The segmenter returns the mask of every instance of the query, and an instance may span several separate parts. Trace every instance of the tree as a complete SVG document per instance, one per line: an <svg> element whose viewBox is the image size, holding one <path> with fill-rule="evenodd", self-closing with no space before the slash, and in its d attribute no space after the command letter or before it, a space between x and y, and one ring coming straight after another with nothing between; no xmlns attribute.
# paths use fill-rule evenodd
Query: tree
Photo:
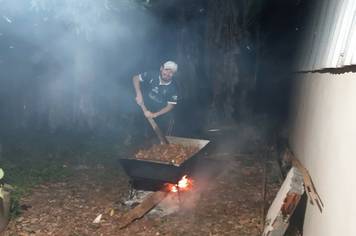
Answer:
<svg viewBox="0 0 356 236"><path fill-rule="evenodd" d="M178 35L177 46L177 60L181 66L179 83L183 92L181 98L193 100L198 91L198 84L209 84L211 95L210 99L208 121L209 125L220 124L233 124L238 116L243 121L252 115L252 98L255 87L258 69L258 64L255 57L259 58L261 46L259 24L262 5L262 0L252 0L234 1L228 0L218 1L210 0L206 1L196 0L182 1L165 1L165 10L175 7L177 14ZM172 14L165 18L171 20ZM204 71L198 67L203 64ZM208 82L201 79L206 77Z"/></svg>
<svg viewBox="0 0 356 236"><path fill-rule="evenodd" d="M212 0L208 2L208 9L205 36L205 47L207 51L205 54L205 65L206 71L213 93L212 101L210 105L209 122L211 124L219 123L230 124L234 123L232 115L234 112L234 105L235 101L233 97L235 87L239 82L239 69L234 57L240 53L240 49L237 43L237 39L241 33L241 29L238 22L238 12L233 1L216 1ZM220 115L224 113L224 117Z"/></svg>
<svg viewBox="0 0 356 236"><path fill-rule="evenodd" d="M208 79L209 79L213 93L212 101L210 105L209 124L234 124L236 116L235 108L241 121L249 118L252 112L252 103L251 101L256 84L256 79L258 66L255 62L255 58L250 55L255 52L259 58L261 42L260 43L259 28L260 14L262 7L262 0L255 0L233 1L229 0L219 1L209 0L207 4L208 13L207 18L205 36L205 46L207 53L205 55L205 65ZM251 35L255 35L256 49L253 49L251 41ZM235 93L238 88L238 94Z"/></svg>

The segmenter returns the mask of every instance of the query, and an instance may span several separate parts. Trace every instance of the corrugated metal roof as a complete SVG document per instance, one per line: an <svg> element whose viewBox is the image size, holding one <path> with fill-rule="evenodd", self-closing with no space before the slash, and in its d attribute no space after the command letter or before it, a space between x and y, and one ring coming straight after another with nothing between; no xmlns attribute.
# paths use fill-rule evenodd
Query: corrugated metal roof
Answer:
<svg viewBox="0 0 356 236"><path fill-rule="evenodd" d="M337 68L356 64L356 0L322 0L324 1L319 1L310 20L309 26L304 39L301 43L301 51L296 69L298 71L310 71L319 70L327 68Z"/></svg>

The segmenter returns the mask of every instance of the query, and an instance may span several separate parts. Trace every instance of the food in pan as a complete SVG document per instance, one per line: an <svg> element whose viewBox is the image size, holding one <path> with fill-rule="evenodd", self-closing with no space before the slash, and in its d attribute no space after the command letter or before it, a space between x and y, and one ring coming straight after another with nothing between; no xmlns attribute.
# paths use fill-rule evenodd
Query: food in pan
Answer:
<svg viewBox="0 0 356 236"><path fill-rule="evenodd" d="M190 157L192 156L199 151L199 147L195 146L185 146L181 144L173 143L169 143L171 144L157 144L153 145L150 149L146 150L140 150L135 156L136 159L152 160L157 161L167 162L171 163L175 165L180 165Z"/></svg>

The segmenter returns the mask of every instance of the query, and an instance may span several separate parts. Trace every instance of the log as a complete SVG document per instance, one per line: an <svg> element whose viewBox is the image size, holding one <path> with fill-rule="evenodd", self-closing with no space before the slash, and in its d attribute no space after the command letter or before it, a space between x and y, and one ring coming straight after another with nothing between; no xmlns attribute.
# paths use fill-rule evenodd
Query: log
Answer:
<svg viewBox="0 0 356 236"><path fill-rule="evenodd" d="M121 229L127 226L133 222L133 221L142 217L149 211L159 203L166 197L170 190L165 188L165 189L155 192L154 194L144 201L139 205L125 214L122 221L119 224L119 228Z"/></svg>

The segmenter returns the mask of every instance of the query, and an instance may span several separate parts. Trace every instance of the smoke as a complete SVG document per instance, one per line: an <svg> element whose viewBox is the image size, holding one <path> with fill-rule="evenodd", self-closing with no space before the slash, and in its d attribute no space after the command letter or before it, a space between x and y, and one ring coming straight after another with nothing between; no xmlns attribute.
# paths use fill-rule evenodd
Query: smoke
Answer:
<svg viewBox="0 0 356 236"><path fill-rule="evenodd" d="M79 122L90 127L108 122L113 124L118 116L133 112L136 105L134 101L135 97L132 82L132 77L146 70L151 66L154 55L152 42L158 45L160 40L165 40L153 35L161 29L155 17L137 5L133 8L131 3L116 6L108 5L111 1L56 1L0 0L0 77L3 85L0 90L1 109L0 114L8 123L2 125L19 126L27 126L32 122L39 126L48 125L54 129L71 125ZM13 116L17 116L18 120L12 120Z"/></svg>

